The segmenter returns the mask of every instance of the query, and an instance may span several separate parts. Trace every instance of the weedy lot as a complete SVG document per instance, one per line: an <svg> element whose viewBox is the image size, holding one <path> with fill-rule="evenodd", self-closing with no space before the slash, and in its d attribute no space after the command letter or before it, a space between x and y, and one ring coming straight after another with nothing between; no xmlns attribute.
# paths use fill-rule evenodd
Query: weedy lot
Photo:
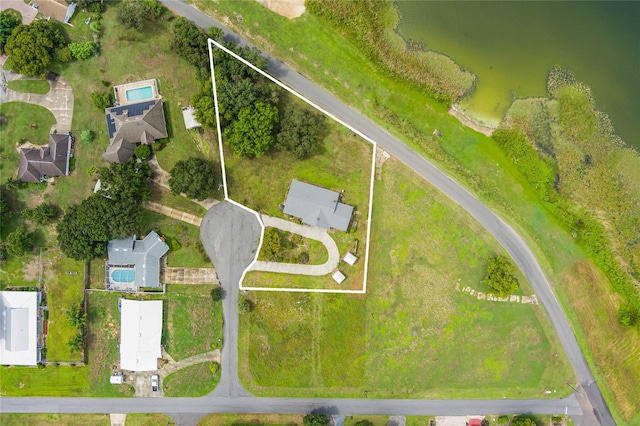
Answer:
<svg viewBox="0 0 640 426"><path fill-rule="evenodd" d="M482 301L456 290L456 284L486 291L481 281L487 259L496 253L503 254L497 243L465 213L394 160L389 160L384 167L382 180L376 182L370 279L366 296L255 292L246 295L255 302L254 311L241 315L241 369L244 386L259 395L286 395L362 397L366 393L370 397L501 398L544 397L547 389L556 390L555 396L571 392L564 383L572 378L572 373L541 306ZM531 293L527 283L520 277L525 295Z"/></svg>
<svg viewBox="0 0 640 426"><path fill-rule="evenodd" d="M172 374L165 378L162 385L165 397L198 397L203 396L213 391L220 379L220 371L213 374L209 367L209 363L201 363L180 370Z"/></svg>

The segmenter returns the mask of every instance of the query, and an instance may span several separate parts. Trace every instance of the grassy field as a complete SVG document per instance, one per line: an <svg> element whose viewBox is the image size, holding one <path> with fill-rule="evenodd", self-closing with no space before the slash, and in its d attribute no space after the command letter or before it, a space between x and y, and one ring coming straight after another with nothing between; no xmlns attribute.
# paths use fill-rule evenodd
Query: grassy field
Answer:
<svg viewBox="0 0 640 426"><path fill-rule="evenodd" d="M1 158L0 167L1 182L4 183L10 177L17 173L17 169L19 164L19 154L17 147L23 142L30 142L36 145L44 145L48 143L48 138L51 127L55 124L55 119L52 113L45 108L35 105L15 102L0 104L0 114L6 117L7 123L0 122L0 154Z"/></svg>
<svg viewBox="0 0 640 426"><path fill-rule="evenodd" d="M366 297L359 296L254 292L248 295L256 304L251 314L241 316L240 340L242 380L247 388L259 395L349 396L362 397L366 388L370 397L487 398L543 398L545 389L555 389L561 395L571 392L564 382L572 380L572 373L541 306L483 302L455 290L456 285L487 291L481 282L488 257L502 252L498 244L464 212L393 160L384 165L383 178L376 186L370 278ZM531 294L528 284L521 276L522 294Z"/></svg>
<svg viewBox="0 0 640 426"><path fill-rule="evenodd" d="M103 426L108 426L111 424L109 414L8 414L4 413L0 415L0 423L4 426L54 426L58 425L73 426L84 426L88 425ZM127 415L127 424L129 424L128 419Z"/></svg>
<svg viewBox="0 0 640 426"><path fill-rule="evenodd" d="M13 80L8 82L7 87L12 90L20 92L30 93L37 94L46 94L50 89L49 83L45 80Z"/></svg>
<svg viewBox="0 0 640 426"><path fill-rule="evenodd" d="M34 367L10 367L0 366L0 372L1 382L0 389L3 396L87 396L92 393L88 375L88 371L87 367L77 366L62 366L50 365L43 369L39 369Z"/></svg>
<svg viewBox="0 0 640 426"><path fill-rule="evenodd" d="M88 352L89 361L88 374L93 394L105 397L130 396L135 392L130 385L113 385L109 383L109 378L114 367L119 364L120 319L120 313L118 309L118 299L120 295L116 293L100 292L91 292L87 294L88 302L87 322L89 332L85 342Z"/></svg>
<svg viewBox="0 0 640 426"><path fill-rule="evenodd" d="M465 185L502 216L525 238L557 291L563 292L560 286L569 279L578 282L581 278L571 266L576 262L588 261L582 249L571 236L569 231L555 219L516 165L507 157L495 141L469 129L447 114L446 107L426 97L413 87L386 76L357 49L352 42L328 28L326 22L308 13L294 20L285 19L252 2L206 2L202 0L191 0L202 10L221 19L234 29L330 91L347 103L364 113L401 138L410 146L418 149ZM594 342L610 333L619 334L617 328L605 329L607 322L600 322L598 327L585 330L586 337L595 332L595 337L579 339L592 368L597 376L617 422L633 424L640 412L633 401L638 401L639 389L628 394L622 389L606 389L610 385L604 378L604 371L616 371L617 376L624 377L626 373L617 367L630 364L623 358L611 361L612 352L603 353L593 346ZM583 306L584 313L569 304L569 299L558 294L576 329L582 329L576 318L580 316L590 316L600 302L595 299ZM436 127L444 136L435 140L430 136ZM625 412L618 411L619 400L628 407ZM617 298L609 286L606 290L608 297ZM595 358L588 350L600 352ZM241 14L242 20L234 19Z"/></svg>
<svg viewBox="0 0 640 426"><path fill-rule="evenodd" d="M204 285L168 285L165 297L165 304L163 328L163 341L166 351L177 361L201 353L210 351L214 347L220 347L222 336L222 307L221 302L213 302L210 295L212 286Z"/></svg>
<svg viewBox="0 0 640 426"><path fill-rule="evenodd" d="M73 336L77 333L77 329L70 324L67 318L67 313L71 307L81 305L83 300L83 275L84 267L83 263L66 258L57 249L50 249L45 253L44 268L45 286L49 310L49 323L47 341L47 360L52 361L82 361L82 354L78 352L71 352L68 343ZM77 272L77 275L66 274L71 271Z"/></svg>
<svg viewBox="0 0 640 426"><path fill-rule="evenodd" d="M209 259L203 259L194 248L195 244L200 241L199 232L199 228L181 221L173 219L167 216L144 210L142 217L142 223L140 229L142 235L147 235L151 230L155 230L165 237L170 247L166 264L170 267L207 267L211 269L212 265Z"/></svg>
<svg viewBox="0 0 640 426"><path fill-rule="evenodd" d="M228 426L237 425L241 426L260 425L271 425L288 426L303 425L303 415L261 414L257 415L253 414L210 414L199 421L198 426Z"/></svg>
<svg viewBox="0 0 640 426"><path fill-rule="evenodd" d="M220 373L219 371L214 375L209 368L209 363L201 363L180 370L166 377L163 382L163 390L166 397L198 397L203 396L213 391L220 379Z"/></svg>
<svg viewBox="0 0 640 426"><path fill-rule="evenodd" d="M299 255L305 251L309 256L308 265L321 265L328 261L328 252L322 243L316 240L303 237L297 234L293 234L289 232L268 227L265 229L276 229L281 238L281 247L280 258L276 261L286 263L298 263ZM258 260L270 261L266 254L264 245L258 257Z"/></svg>
<svg viewBox="0 0 640 426"><path fill-rule="evenodd" d="M126 426L146 426L167 425L165 426L175 425L175 423L169 416L162 414L157 413L149 414L144 414L135 413L131 414L127 414L126 421Z"/></svg>

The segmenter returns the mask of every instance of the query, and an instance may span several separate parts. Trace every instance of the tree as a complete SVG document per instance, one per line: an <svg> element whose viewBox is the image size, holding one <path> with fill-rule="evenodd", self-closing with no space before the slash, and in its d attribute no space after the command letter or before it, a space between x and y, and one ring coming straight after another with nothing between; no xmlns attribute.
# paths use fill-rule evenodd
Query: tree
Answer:
<svg viewBox="0 0 640 426"><path fill-rule="evenodd" d="M178 161L171 171L168 183L173 193L176 194L185 193L188 198L202 200L210 197L215 189L215 185L213 169L213 163L203 159L195 157L188 158L190 159Z"/></svg>
<svg viewBox="0 0 640 426"><path fill-rule="evenodd" d="M499 297L505 297L515 292L519 287L519 283L514 274L515 273L515 269L511 261L504 256L497 256L490 259L485 277L483 282L487 285L492 292Z"/></svg>
<svg viewBox="0 0 640 426"><path fill-rule="evenodd" d="M522 417L516 416L511 420L510 425L511 426L537 426L535 422L530 418L526 417Z"/></svg>
<svg viewBox="0 0 640 426"><path fill-rule="evenodd" d="M147 8L144 2L133 0L125 0L118 5L117 16L118 21L127 29L140 29L144 21Z"/></svg>
<svg viewBox="0 0 640 426"><path fill-rule="evenodd" d="M38 225L45 225L52 222L59 217L60 213L61 213L60 209L57 205L50 203L43 203L33 209L23 211L23 214L25 217L31 220Z"/></svg>
<svg viewBox="0 0 640 426"><path fill-rule="evenodd" d="M132 202L139 205L142 201L150 199L151 195L150 180L153 172L147 162L139 163L132 157L127 164L116 163L112 163L107 167L99 168L99 174L102 190L102 194L114 200L119 200Z"/></svg>
<svg viewBox="0 0 640 426"><path fill-rule="evenodd" d="M0 12L0 54L4 52L4 48L7 41L9 37L12 33L14 29L21 25L21 20L19 16L9 10L4 10Z"/></svg>
<svg viewBox="0 0 640 426"><path fill-rule="evenodd" d="M261 253L264 258L268 260L273 261L277 260L280 256L281 248L282 245L281 236L277 229L273 228L267 228L265 231L261 251Z"/></svg>
<svg viewBox="0 0 640 426"><path fill-rule="evenodd" d="M88 130L83 130L81 134L81 140L86 143L92 143L94 139L94 136L92 131Z"/></svg>
<svg viewBox="0 0 640 426"><path fill-rule="evenodd" d="M207 85L206 83L201 85L200 90L192 96L191 104L194 106L196 119L201 123L204 128L212 129L216 129L216 120L213 96L210 83Z"/></svg>
<svg viewBox="0 0 640 426"><path fill-rule="evenodd" d="M67 313L67 318L70 324L74 327L81 329L84 327L86 320L86 316L84 311L80 305L72 305L72 306Z"/></svg>
<svg viewBox="0 0 640 426"><path fill-rule="evenodd" d="M96 54L98 51L98 44L90 41L87 41L83 43L69 43L68 47L73 57L80 60L85 60Z"/></svg>
<svg viewBox="0 0 640 426"><path fill-rule="evenodd" d="M210 293L213 301L216 302L221 301L223 297L223 291L222 287L218 285L212 289Z"/></svg>
<svg viewBox="0 0 640 426"><path fill-rule="evenodd" d="M227 142L232 148L236 156L260 157L270 149L274 142L273 130L276 124L279 120L277 107L273 105L260 102L256 102L253 106L243 108L239 113L238 118L223 132Z"/></svg>
<svg viewBox="0 0 640 426"><path fill-rule="evenodd" d="M93 3L100 2L100 0L75 0L77 4L77 7L82 9L86 9L91 7Z"/></svg>
<svg viewBox="0 0 640 426"><path fill-rule="evenodd" d="M152 153L150 145L142 144L135 148L134 153L135 157L142 160L146 160L150 158Z"/></svg>
<svg viewBox="0 0 640 426"><path fill-rule="evenodd" d="M182 16L173 20L171 29L172 35L170 46L173 51L188 61L189 63L198 67L208 67L209 63L208 44L208 37L206 32Z"/></svg>
<svg viewBox="0 0 640 426"><path fill-rule="evenodd" d="M106 248L107 242L112 239L128 237L135 234L142 215L141 206L135 199L108 198L100 194L93 194L78 205L70 206L57 226L59 247L68 257L78 260L91 260L103 254Z"/></svg>
<svg viewBox="0 0 640 426"><path fill-rule="evenodd" d="M19 226L15 231L8 235L7 240L7 250L10 255L18 257L23 255L28 251L33 249L33 235L27 232L26 228L23 226Z"/></svg>
<svg viewBox="0 0 640 426"><path fill-rule="evenodd" d="M9 56L5 66L15 72L24 75L40 76L44 77L56 50L65 46L66 42L59 29L55 21L37 20L28 25L22 25L16 28L8 39L5 46L5 51Z"/></svg>
<svg viewBox="0 0 640 426"><path fill-rule="evenodd" d="M92 104L101 111L112 106L114 102L113 94L110 92L92 92L91 95Z"/></svg>
<svg viewBox="0 0 640 426"><path fill-rule="evenodd" d="M4 188L0 193L0 224L3 224L10 220L13 215L13 213L7 199Z"/></svg>
<svg viewBox="0 0 640 426"><path fill-rule="evenodd" d="M324 414L306 414L303 419L303 426L328 426L330 423L330 419Z"/></svg>
<svg viewBox="0 0 640 426"><path fill-rule="evenodd" d="M79 333L75 335L69 340L68 344L71 351L72 352L80 352L83 350L84 346L84 340L83 336L79 331Z"/></svg>
<svg viewBox="0 0 640 426"><path fill-rule="evenodd" d="M281 129L277 136L276 148L283 151L289 151L293 153L296 158L301 159L305 158L317 151L321 143L324 132L325 124L322 116L319 116L311 111L293 106L289 106L285 111L281 126Z"/></svg>

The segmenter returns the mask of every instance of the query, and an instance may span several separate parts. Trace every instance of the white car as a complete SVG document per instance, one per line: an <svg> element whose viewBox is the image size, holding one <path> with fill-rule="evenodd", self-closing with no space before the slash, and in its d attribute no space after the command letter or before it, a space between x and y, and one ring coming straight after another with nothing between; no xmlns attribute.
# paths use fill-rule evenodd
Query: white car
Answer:
<svg viewBox="0 0 640 426"><path fill-rule="evenodd" d="M157 390L158 392L159 380L159 376L157 375L152 375L151 378L151 383L152 391L156 392Z"/></svg>

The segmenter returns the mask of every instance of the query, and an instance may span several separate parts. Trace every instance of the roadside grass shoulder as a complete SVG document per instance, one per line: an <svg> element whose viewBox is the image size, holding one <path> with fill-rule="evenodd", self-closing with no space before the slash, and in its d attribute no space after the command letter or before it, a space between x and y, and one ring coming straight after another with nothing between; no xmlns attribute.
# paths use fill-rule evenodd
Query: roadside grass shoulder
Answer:
<svg viewBox="0 0 640 426"><path fill-rule="evenodd" d="M170 426L175 425L175 422L168 416L164 414L154 413L148 413L144 414L138 413L131 413L126 415L126 426L150 426L163 425Z"/></svg>
<svg viewBox="0 0 640 426"><path fill-rule="evenodd" d="M153 212L145 210L142 215L142 219L140 227L141 235L147 235L150 231L154 230L164 236L170 249L167 255L167 266L172 267L212 267L211 261L203 259L200 254L196 251L195 246L199 241L199 228L193 225Z"/></svg>
<svg viewBox="0 0 640 426"><path fill-rule="evenodd" d="M2 413L0 416L0 423L4 426L55 426L59 425L74 426L84 426L88 425L103 426L110 426L110 419L108 414L42 414Z"/></svg>
<svg viewBox="0 0 640 426"><path fill-rule="evenodd" d="M206 213L206 209L198 204L182 196L173 194L168 190L156 184L151 184L151 201L188 213L195 215L202 218Z"/></svg>
<svg viewBox="0 0 640 426"><path fill-rule="evenodd" d="M82 354L78 352L72 352L68 344L71 338L76 335L78 329L69 323L67 315L72 306L81 306L83 299L83 275L84 267L83 263L65 257L56 249L49 249L45 254L45 269L44 273L45 281L45 286L49 311L49 322L47 340L47 360L52 361L82 361ZM71 275L67 272L76 272Z"/></svg>
<svg viewBox="0 0 640 426"><path fill-rule="evenodd" d="M344 426L387 426L389 422L389 416L363 415L351 415L345 417L344 422Z"/></svg>
<svg viewBox="0 0 640 426"><path fill-rule="evenodd" d="M50 89L49 83L45 80L12 80L7 83L7 88L16 91L25 93L40 94L42 95L48 93Z"/></svg>
<svg viewBox="0 0 640 426"><path fill-rule="evenodd" d="M167 352L177 361L221 347L222 339L222 302L213 302L210 293L213 286L207 285L181 285L169 284L164 297L166 301L163 310L163 343Z"/></svg>
<svg viewBox="0 0 640 426"><path fill-rule="evenodd" d="M3 184L10 177L15 175L19 164L19 153L17 147L22 142L30 142L36 145L46 145L48 141L48 137L51 128L55 123L55 119L52 113L45 108L35 105L18 102L10 102L0 105L0 114L6 117L7 122L0 122L0 154L2 159L0 168Z"/></svg>
<svg viewBox="0 0 640 426"><path fill-rule="evenodd" d="M209 362L193 365L177 371L166 377L163 382L163 390L166 397L198 397L203 396L213 391L220 379L220 372L213 374L209 368Z"/></svg>
<svg viewBox="0 0 640 426"><path fill-rule="evenodd" d="M221 426L242 425L246 426L269 425L290 426L303 425L303 416L295 414L290 415L284 414L261 414L257 415L253 414L210 414L201 419L198 425L201 426Z"/></svg>

